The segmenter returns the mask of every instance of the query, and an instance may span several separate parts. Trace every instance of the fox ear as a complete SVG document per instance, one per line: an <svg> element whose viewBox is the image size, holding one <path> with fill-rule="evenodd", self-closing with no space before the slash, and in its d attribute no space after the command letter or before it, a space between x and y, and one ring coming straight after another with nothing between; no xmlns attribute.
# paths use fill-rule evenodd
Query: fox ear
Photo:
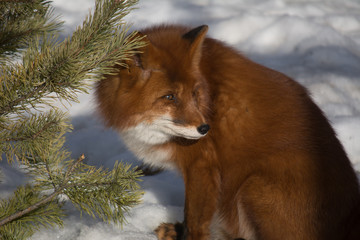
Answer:
<svg viewBox="0 0 360 240"><path fill-rule="evenodd" d="M204 39L208 30L208 26L206 25L202 25L191 30L183 35L182 38L188 40L190 43L190 47L189 51L190 57L192 60L193 64L198 64L200 60L201 56L201 50Z"/></svg>
<svg viewBox="0 0 360 240"><path fill-rule="evenodd" d="M134 36L134 38L138 38L145 42L145 46L140 49L139 50L138 48L139 52L133 55L131 60L132 60L133 71L129 70L129 72L135 71L133 73L137 74L139 82L142 82L147 80L150 76L151 72L151 68L149 68L148 63L150 61L149 58L154 51L156 51L155 47L153 46L149 40L146 35L140 32L137 32Z"/></svg>
<svg viewBox="0 0 360 240"><path fill-rule="evenodd" d="M138 50L140 51L132 56L132 61L135 66L140 68L143 69L143 61L141 55L145 50L146 48L146 46L139 49ZM141 39L141 41L144 41L148 46L148 42L149 42L145 34L144 34L140 32L136 32L131 38L131 40L137 39Z"/></svg>
<svg viewBox="0 0 360 240"><path fill-rule="evenodd" d="M182 36L183 38L189 40L193 45L193 43L203 41L204 37L206 34L208 30L208 26L206 25L202 25L200 26L195 28L186 33Z"/></svg>
<svg viewBox="0 0 360 240"><path fill-rule="evenodd" d="M134 65L139 68L143 70L150 68L152 67L148 65L152 62L152 57L153 59L155 55L157 55L158 50L157 49L151 42L146 35L140 32L137 32L135 36L135 37L139 37L145 44L145 46L140 49L138 53L133 55L132 60Z"/></svg>

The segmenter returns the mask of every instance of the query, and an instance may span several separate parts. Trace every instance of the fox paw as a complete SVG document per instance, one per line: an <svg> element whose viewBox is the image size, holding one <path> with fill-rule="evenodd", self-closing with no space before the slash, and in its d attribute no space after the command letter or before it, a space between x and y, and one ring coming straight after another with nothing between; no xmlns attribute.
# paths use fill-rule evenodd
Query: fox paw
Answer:
<svg viewBox="0 0 360 240"><path fill-rule="evenodd" d="M183 225L180 223L173 224L169 223L163 223L155 229L155 232L159 240L181 240L183 232Z"/></svg>

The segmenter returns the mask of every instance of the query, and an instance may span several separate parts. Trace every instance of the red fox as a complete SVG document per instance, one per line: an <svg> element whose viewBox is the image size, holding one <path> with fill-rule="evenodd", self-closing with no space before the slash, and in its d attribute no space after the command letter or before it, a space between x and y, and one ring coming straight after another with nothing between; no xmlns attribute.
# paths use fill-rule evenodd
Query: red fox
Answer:
<svg viewBox="0 0 360 240"><path fill-rule="evenodd" d="M185 200L184 221L182 225L162 224L156 231L158 239L215 240L231 239L262 240L356 240L360 240L360 193L356 175L346 154L333 129L322 112L313 101L304 87L283 74L253 62L219 41L206 37L208 27L204 25L193 29L175 25L161 25L142 30L138 34L144 37L147 45L130 60L126 61L127 67L116 66L119 70L118 74L106 76L95 86L99 112L107 125L117 130L130 150L140 159L153 166L175 168L181 172L185 186Z"/></svg>

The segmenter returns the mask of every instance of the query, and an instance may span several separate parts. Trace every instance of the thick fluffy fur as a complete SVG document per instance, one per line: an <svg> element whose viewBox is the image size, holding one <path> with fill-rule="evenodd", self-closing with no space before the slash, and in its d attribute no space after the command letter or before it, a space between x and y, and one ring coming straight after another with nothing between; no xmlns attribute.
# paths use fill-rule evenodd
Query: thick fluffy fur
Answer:
<svg viewBox="0 0 360 240"><path fill-rule="evenodd" d="M105 78L99 82L96 92L100 112L108 125L118 130L131 150L147 163L179 169L184 179L186 192L184 230L183 240L217 239L280 239L319 240L360 239L359 208L359 188L356 176L339 140L323 113L310 98L305 88L285 75L250 61L233 49L214 39L206 38L207 26L190 29L180 26L159 26L142 30L148 45L128 63L128 68L119 67L119 73ZM157 232L160 239L168 239L167 233L160 228ZM200 126L205 126L205 130L199 131Z"/></svg>

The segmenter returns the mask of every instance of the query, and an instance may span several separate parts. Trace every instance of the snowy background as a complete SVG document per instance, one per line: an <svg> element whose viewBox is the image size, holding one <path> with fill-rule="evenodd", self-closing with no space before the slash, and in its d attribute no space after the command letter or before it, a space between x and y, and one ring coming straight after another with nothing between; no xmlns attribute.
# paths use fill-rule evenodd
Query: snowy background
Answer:
<svg viewBox="0 0 360 240"><path fill-rule="evenodd" d="M306 86L310 91L314 99L325 112L336 130L356 170L360 172L360 2L355 0L203 0L142 0L138 6L126 19L136 29L159 23L180 23L194 26L205 24L210 26L209 35L234 46L255 61L285 73ZM141 185L145 191L142 204L132 209L123 228L106 224L86 216L80 218L80 214L68 204L64 228L44 229L34 235L32 239L41 240L56 239L73 240L145 240L156 239L152 232L161 222L182 221L183 216L182 212L184 201L184 189L182 181L178 174L173 172L164 172L152 177L144 177ZM127 151L119 138L113 131L104 128L94 112L94 102L92 94L79 96L80 104L74 104L69 109L74 127L74 131L67 135L67 143L75 158L84 152L89 164L111 168L116 160L123 160L137 164L136 159ZM63 36L70 34L82 21L94 4L94 0L54 0L53 4L65 23ZM25 180L22 173L2 162L0 166L6 177L0 185L0 195L5 196Z"/></svg>

